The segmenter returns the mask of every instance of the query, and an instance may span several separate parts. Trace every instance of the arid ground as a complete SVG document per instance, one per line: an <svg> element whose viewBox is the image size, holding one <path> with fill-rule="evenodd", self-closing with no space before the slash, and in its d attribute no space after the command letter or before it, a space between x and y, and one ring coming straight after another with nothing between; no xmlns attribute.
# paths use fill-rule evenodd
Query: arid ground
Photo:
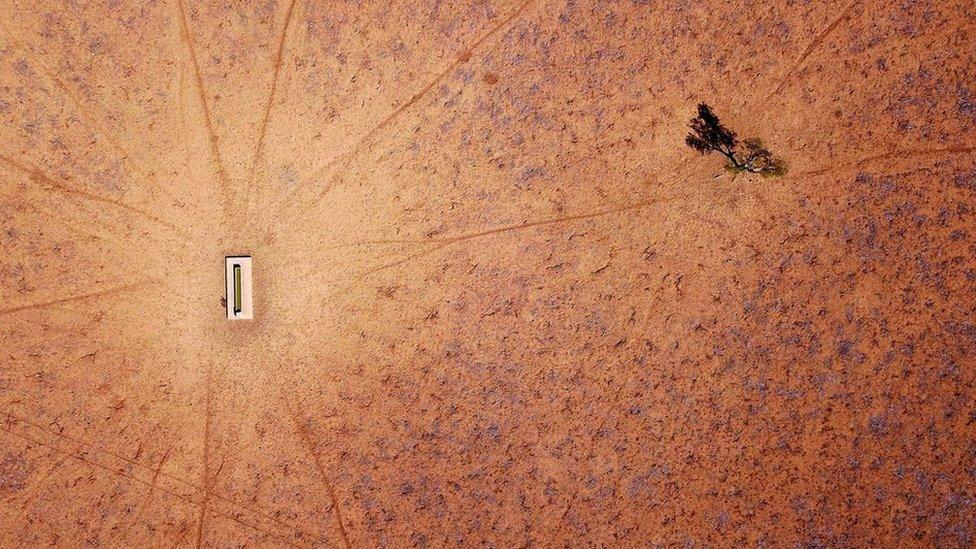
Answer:
<svg viewBox="0 0 976 549"><path fill-rule="evenodd" d="M598 547L691 546L974 546L976 534L976 5L970 0L579 1L569 0L215 1L0 1L0 546ZM740 137L758 136L791 167L786 177L730 176L718 156L700 156L682 143L699 101L706 101ZM255 320L228 321L223 308L225 255L253 256Z"/></svg>

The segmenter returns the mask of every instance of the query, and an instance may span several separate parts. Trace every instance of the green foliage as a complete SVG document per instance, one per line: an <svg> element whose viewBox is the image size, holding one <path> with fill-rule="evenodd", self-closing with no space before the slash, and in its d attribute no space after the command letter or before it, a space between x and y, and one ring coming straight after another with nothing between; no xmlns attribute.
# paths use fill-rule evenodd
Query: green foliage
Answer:
<svg viewBox="0 0 976 549"><path fill-rule="evenodd" d="M723 126L718 118L707 104L701 102L698 106L698 115L690 121L691 132L685 137L685 144L704 155L716 150L726 158L726 169L733 173L753 173L768 177L785 175L787 171L787 163L782 159L774 156L758 138L749 138L739 142L735 132Z"/></svg>

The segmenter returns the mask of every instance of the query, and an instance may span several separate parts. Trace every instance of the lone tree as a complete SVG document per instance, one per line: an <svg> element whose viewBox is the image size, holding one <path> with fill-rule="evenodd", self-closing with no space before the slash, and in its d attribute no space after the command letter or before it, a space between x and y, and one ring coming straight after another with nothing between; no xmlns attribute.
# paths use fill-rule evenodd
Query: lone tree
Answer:
<svg viewBox="0 0 976 549"><path fill-rule="evenodd" d="M698 106L698 115L690 121L691 132L686 136L685 143L703 155L715 150L726 158L726 168L733 173L745 172L759 174L763 176L780 176L785 174L787 170L786 162L772 154L757 137L746 139L740 144L734 131L723 126L718 118L707 104L701 102Z"/></svg>

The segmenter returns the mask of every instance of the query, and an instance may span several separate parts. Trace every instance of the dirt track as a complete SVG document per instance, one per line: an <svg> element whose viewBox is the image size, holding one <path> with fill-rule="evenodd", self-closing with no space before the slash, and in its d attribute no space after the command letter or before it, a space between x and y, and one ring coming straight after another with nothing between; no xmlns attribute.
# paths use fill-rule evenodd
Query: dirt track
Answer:
<svg viewBox="0 0 976 549"><path fill-rule="evenodd" d="M976 6L969 0L739 3L529 1L322 3L293 0L260 2L0 2L0 546L585 546L710 545L976 545L976 59ZM682 143L697 101L707 101L741 137L759 136L791 166L784 178L729 177L717 157L700 157ZM223 257L235 253L254 257L255 321L225 320Z"/></svg>

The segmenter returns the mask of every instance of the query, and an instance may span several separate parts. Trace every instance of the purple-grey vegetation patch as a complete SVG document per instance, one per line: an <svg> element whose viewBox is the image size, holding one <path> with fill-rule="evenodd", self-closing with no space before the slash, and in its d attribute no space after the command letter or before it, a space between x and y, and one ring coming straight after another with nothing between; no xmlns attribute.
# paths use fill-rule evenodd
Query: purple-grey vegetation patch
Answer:
<svg viewBox="0 0 976 549"><path fill-rule="evenodd" d="M959 112L966 116L973 118L976 118L976 94L966 86L960 85L957 88L957 103Z"/></svg>
<svg viewBox="0 0 976 549"><path fill-rule="evenodd" d="M628 487L627 494L631 499L650 495L654 492L656 484L671 476L671 468L667 465L655 466L650 467L648 471L633 478Z"/></svg>
<svg viewBox="0 0 976 549"><path fill-rule="evenodd" d="M533 180L547 176L547 171L544 167L538 166L530 166L523 169L519 176L518 180L515 183L516 187L522 190L531 189Z"/></svg>
<svg viewBox="0 0 976 549"><path fill-rule="evenodd" d="M954 177L954 182L956 187L972 191L976 191L976 169L969 170L970 171L958 174Z"/></svg>
<svg viewBox="0 0 976 549"><path fill-rule="evenodd" d="M7 454L0 463L0 493L9 492L16 492L22 490L26 485L26 481L29 474L26 464L22 456L11 454Z"/></svg>

